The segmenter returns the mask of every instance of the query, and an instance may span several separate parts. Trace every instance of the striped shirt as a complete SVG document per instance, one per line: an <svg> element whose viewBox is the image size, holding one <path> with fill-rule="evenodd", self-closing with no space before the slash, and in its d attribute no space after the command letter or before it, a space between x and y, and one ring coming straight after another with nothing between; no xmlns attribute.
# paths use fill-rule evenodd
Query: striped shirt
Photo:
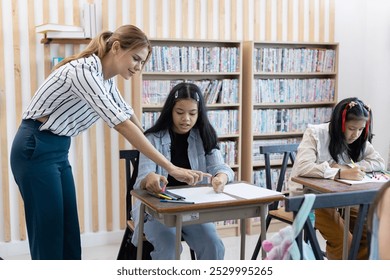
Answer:
<svg viewBox="0 0 390 280"><path fill-rule="evenodd" d="M115 84L113 79L105 80L104 81L101 60L94 54L89 57L71 61L52 72L36 92L29 105L23 114L22 119L36 119L41 117L48 116L48 120L40 126L40 130L49 130L55 134L63 136L75 136L92 126L100 117L111 127L118 125L131 117L134 112L132 108L125 102Z"/></svg>

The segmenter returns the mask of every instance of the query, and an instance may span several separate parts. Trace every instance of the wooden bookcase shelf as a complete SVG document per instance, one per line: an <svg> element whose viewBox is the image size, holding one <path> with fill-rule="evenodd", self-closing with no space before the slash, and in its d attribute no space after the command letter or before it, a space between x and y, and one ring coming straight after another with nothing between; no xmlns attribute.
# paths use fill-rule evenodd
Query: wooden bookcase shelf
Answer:
<svg viewBox="0 0 390 280"><path fill-rule="evenodd" d="M91 39L87 38L79 38L81 39L73 38L45 38L41 39L41 41L42 44L90 44L88 43L92 40Z"/></svg>
<svg viewBox="0 0 390 280"><path fill-rule="evenodd" d="M265 175L261 173L264 167L259 158L259 145L299 142L307 125L311 123L321 123L329 120L331 111L337 101L338 55L338 43L308 43L286 42L262 42L244 41L243 46L243 99L242 110L243 114L242 149L242 180L264 186L266 184L255 180L265 180ZM247 233L257 232L252 228L259 225L251 219L247 224ZM271 162L278 169L278 158Z"/></svg>

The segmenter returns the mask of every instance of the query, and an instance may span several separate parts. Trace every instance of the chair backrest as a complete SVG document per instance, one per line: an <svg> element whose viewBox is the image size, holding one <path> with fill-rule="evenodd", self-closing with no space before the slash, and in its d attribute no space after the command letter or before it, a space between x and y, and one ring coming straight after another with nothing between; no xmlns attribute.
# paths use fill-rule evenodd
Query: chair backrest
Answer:
<svg viewBox="0 0 390 280"><path fill-rule="evenodd" d="M259 147L260 153L264 155L265 164L266 182L266 188L272 190L272 186L271 165L271 154L283 154L282 162L280 167L280 171L276 187L276 191L282 192L282 189L284 184L286 172L289 163L294 164L296 155L297 149L299 145L298 143L294 144L289 144L271 145L261 146ZM269 207L270 210L274 210L277 209L279 203L274 201Z"/></svg>
<svg viewBox="0 0 390 280"><path fill-rule="evenodd" d="M125 159L126 177L126 214L127 220L130 220L131 218L132 201L131 192L132 191L137 178L138 172L139 155L139 151L137 150L120 150L120 159Z"/></svg>
<svg viewBox="0 0 390 280"><path fill-rule="evenodd" d="M354 229L352 243L349 253L349 259L356 259L363 229L362 225L364 224L368 211L370 205L374 199L377 192L376 190L370 190L366 191L356 191L337 193L332 193L316 194L316 199L311 209L330 208L334 208L359 205L359 210ZM313 248L314 253L317 259L322 259L321 252L311 220L308 218L303 229L307 235L307 238L310 242ZM285 197L285 210L294 212L294 216L297 214L304 200L304 196ZM301 250L301 237L300 240L296 239Z"/></svg>

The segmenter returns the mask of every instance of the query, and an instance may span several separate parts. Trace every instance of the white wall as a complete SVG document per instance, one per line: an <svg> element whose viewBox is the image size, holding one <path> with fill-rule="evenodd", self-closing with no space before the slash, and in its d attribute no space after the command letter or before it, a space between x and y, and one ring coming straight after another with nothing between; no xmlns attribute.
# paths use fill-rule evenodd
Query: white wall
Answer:
<svg viewBox="0 0 390 280"><path fill-rule="evenodd" d="M336 9L335 41L339 42L340 46L339 65L339 78L338 93L339 99L354 96L358 97L371 106L373 111L374 125L374 136L373 143L376 149L387 161L389 153L390 143L390 67L390 1L386 0L336 0Z"/></svg>

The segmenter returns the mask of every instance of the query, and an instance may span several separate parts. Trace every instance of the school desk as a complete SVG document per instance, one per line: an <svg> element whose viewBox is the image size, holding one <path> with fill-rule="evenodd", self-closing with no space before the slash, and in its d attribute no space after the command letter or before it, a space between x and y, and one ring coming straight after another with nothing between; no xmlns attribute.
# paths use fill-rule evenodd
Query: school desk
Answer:
<svg viewBox="0 0 390 280"><path fill-rule="evenodd" d="M211 186L198 186L194 187L188 186L179 187L178 189L169 188L170 191L186 191L179 194L186 197L186 201L195 201L195 204L166 203L162 202L157 198L149 194L144 190L132 190L132 196L141 201L140 214L139 221L143 221L146 212L165 225L169 227L176 227L176 259L180 259L180 248L181 242L182 226L193 224L197 224L235 219L240 219L240 231L241 235L240 254L240 259L245 259L245 236L246 238L245 218L260 217L261 221L265 221L267 208L267 205L275 201L279 201L284 199L284 195L278 192L272 191L242 182L227 184L222 194L216 194L213 190ZM137 250L137 259L141 259L143 241L142 239L144 227L144 223L139 223L139 236ZM263 240L265 240L265 222L261 222L261 232Z"/></svg>
<svg viewBox="0 0 390 280"><path fill-rule="evenodd" d="M293 177L291 180L297 183L301 184L306 188L318 193L336 193L358 191L371 191L376 192L385 182L372 182L362 183L350 185L337 181L329 179L316 178L298 177ZM346 206L344 212L344 225L343 248L343 259L348 259L348 251L349 249L347 245L348 243L349 226L350 218L350 206ZM356 248L359 244L351 244L351 246L354 250L353 255L357 254ZM361 231L364 223L360 224L361 228L357 230ZM344 199L348 199L347 195ZM356 240L357 243L360 240Z"/></svg>

